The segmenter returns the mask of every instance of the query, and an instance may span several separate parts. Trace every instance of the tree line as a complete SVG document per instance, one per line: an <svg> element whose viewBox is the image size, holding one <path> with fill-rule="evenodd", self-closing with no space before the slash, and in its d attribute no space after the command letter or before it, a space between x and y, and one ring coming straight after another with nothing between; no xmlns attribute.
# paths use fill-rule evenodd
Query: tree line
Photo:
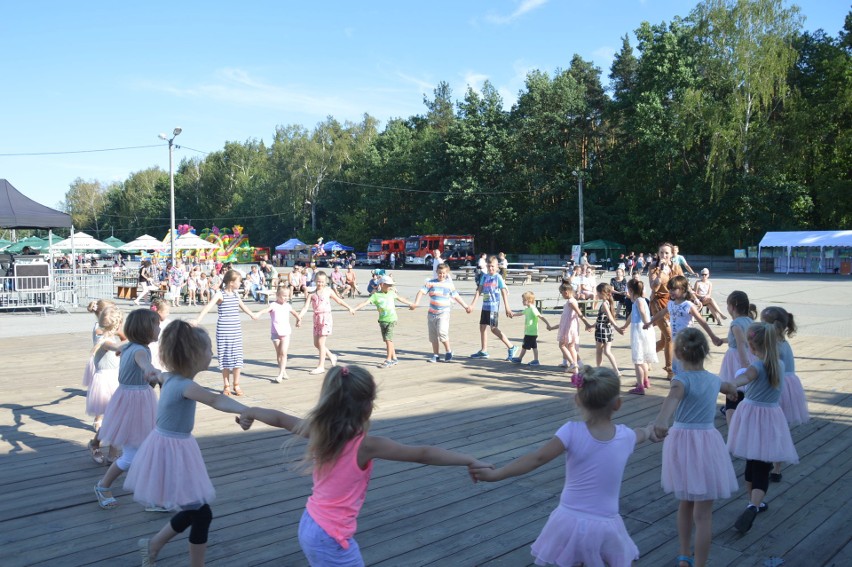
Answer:
<svg viewBox="0 0 852 567"><path fill-rule="evenodd" d="M781 0L703 0L687 16L658 24L642 23L635 31L637 46L624 37L604 83L601 70L575 54L565 69L530 71L515 103L508 108L492 84L467 89L458 100L444 81L425 97L423 114L390 120L381 130L375 117L365 114L360 122L340 122L331 115L311 129L301 125L277 126L270 144L257 139L227 143L220 151L182 160L174 173L177 223L202 227L242 225L254 245L275 245L293 236L309 242L322 235L364 249L368 238L431 233L474 233L480 249L562 254L578 241L578 180L584 181L585 240L603 238L647 250L663 239L678 241L682 249L711 254L756 244L766 231L851 228L852 222L852 10L837 35L804 31L797 7L786 7ZM169 225L169 173L150 167L113 184L77 179L71 184L64 205L80 229L127 239L146 233L165 235Z"/></svg>

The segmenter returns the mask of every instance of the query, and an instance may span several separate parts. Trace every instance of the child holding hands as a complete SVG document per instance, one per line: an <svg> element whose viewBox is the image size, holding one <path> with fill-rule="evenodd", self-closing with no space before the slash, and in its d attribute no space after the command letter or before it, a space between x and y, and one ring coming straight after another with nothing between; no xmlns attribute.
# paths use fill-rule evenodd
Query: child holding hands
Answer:
<svg viewBox="0 0 852 567"><path fill-rule="evenodd" d="M689 328L679 333L675 340L675 354L681 365L681 371L672 378L669 393L654 424L655 436L664 438L662 472L662 487L665 492L674 494L679 501L677 520L679 543L678 567L706 566L709 553L712 533L712 509L714 500L728 498L738 487L735 473L723 439L714 423L715 409L722 382L718 376L704 370L704 362L710 351L706 337L697 329ZM692 529L695 525L694 563L690 555ZM675 423L668 428L673 414Z"/></svg>
<svg viewBox="0 0 852 567"><path fill-rule="evenodd" d="M631 348L631 353L636 375L637 384L629 393L639 395L644 395L646 389L650 387L650 364L658 362L656 351L656 341L654 333L649 327L651 321L649 304L644 297L644 283L640 280L630 280L627 284L628 296L633 305L628 319L622 327L622 331L630 326Z"/></svg>
<svg viewBox="0 0 852 567"><path fill-rule="evenodd" d="M296 327L301 327L301 316L292 306L290 302L290 288L285 286L278 286L276 293L276 300L257 313L258 318L268 312L271 319L271 339L276 352L276 356L279 369L278 375L273 379L277 384L288 378L286 371L287 355L292 330L288 316L293 315L296 320Z"/></svg>
<svg viewBox="0 0 852 567"><path fill-rule="evenodd" d="M564 453L566 479L559 505L552 513L531 549L536 564L577 565L608 565L612 567L630 567L640 554L630 536L618 511L620 488L627 461L635 446L653 437L652 425L636 430L612 423L612 414L621 407L619 377L609 369L584 366L573 380L578 389L573 399L583 414L584 422L569 422L562 426L546 444L498 469L469 467L474 480L494 482L531 472Z"/></svg>
<svg viewBox="0 0 852 567"><path fill-rule="evenodd" d="M532 350L534 358L529 364L531 366L540 366L538 354L537 342L538 332L538 323L539 319L544 322L548 329L551 330L551 326L535 306L535 293L528 291L522 294L522 302L524 306L523 310L517 313L523 315L525 320L524 331L524 337L521 349L518 357L513 357L512 362L517 364L521 363L527 351Z"/></svg>
<svg viewBox="0 0 852 567"><path fill-rule="evenodd" d="M215 490L209 477L197 442L191 434L194 427L196 401L221 411L231 413L239 413L246 410L245 406L223 394L215 394L195 383L194 376L207 369L212 357L211 341L206 331L181 320L172 323L166 328L161 339L160 357L168 372L164 374L161 394L157 409L156 427L146 438L139 449L125 481L125 488L134 492L134 499L145 506L178 511L152 539L144 538L138 541L143 567L155 566L157 556L162 547L175 536L189 528L189 564L194 567L204 565L209 527L213 518L210 503L215 499Z"/></svg>
<svg viewBox="0 0 852 567"><path fill-rule="evenodd" d="M332 334L333 326L333 320L331 310L331 300L346 308L353 316L355 311L343 300L335 290L328 286L328 277L323 271L317 271L314 275L316 287L313 291L307 293L305 304L299 314L300 319L304 316L310 306L313 310L313 330L314 344L319 354L318 366L309 372L312 374L321 374L325 372L325 358L328 358L332 366L336 366L337 358L329 349L327 345L327 338Z"/></svg>
<svg viewBox="0 0 852 567"><path fill-rule="evenodd" d="M572 372L579 367L579 338L580 334L579 323L581 319L587 330L593 328L593 324L588 321L575 298L575 290L571 283L563 282L558 289L565 302L559 324L557 338L558 344L564 360L560 366L565 367L567 372Z"/></svg>
<svg viewBox="0 0 852 567"><path fill-rule="evenodd" d="M328 371L324 379L318 403L304 419L273 409L252 408L242 413L238 420L243 429L249 429L255 420L287 430L308 440L304 462L312 464L313 488L299 526L299 543L310 565L364 565L357 542L354 538L359 513L365 499L375 459L380 459L445 466L468 466L472 470L485 470L489 465L467 455L432 446L408 446L383 437L368 435L376 394L376 383L368 370L355 366L335 366Z"/></svg>
<svg viewBox="0 0 852 567"><path fill-rule="evenodd" d="M398 317L395 305L396 300L410 307L415 306L412 302L398 295L397 291L393 286L395 281L389 276L385 275L381 279L381 288L367 299L352 309L353 313L370 304L376 305L379 315L379 322L382 338L386 345L386 359L378 368L387 368L399 364L393 342L394 330Z"/></svg>

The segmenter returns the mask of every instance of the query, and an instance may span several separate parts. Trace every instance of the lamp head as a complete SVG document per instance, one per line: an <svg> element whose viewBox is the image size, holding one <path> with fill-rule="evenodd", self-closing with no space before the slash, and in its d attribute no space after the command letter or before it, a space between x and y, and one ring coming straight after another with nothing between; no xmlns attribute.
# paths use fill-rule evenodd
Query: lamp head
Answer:
<svg viewBox="0 0 852 567"><path fill-rule="evenodd" d="M164 140L168 140L167 136L163 133L161 133L157 136L161 139Z"/></svg>
<svg viewBox="0 0 852 567"><path fill-rule="evenodd" d="M182 132L182 128L178 127L176 127L173 132L173 134L175 137L181 133Z"/></svg>

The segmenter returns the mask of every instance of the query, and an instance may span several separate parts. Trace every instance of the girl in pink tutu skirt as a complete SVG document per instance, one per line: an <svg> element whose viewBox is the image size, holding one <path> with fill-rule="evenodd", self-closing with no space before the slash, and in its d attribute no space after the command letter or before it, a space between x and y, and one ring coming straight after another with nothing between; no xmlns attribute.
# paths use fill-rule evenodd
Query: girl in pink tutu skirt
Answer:
<svg viewBox="0 0 852 567"><path fill-rule="evenodd" d="M575 566L580 564L590 566L629 567L638 557L640 552L630 537L618 512L619 493L626 463L635 446L651 438L653 432L652 425L636 430L612 423L612 414L621 407L620 382L616 373L610 369L585 366L571 379L578 389L574 399L584 416L584 422L568 422L559 429L551 440L537 450L523 456L496 470L471 468L474 479L492 482L528 473L566 452L566 479L559 506L553 511L531 549L537 565Z"/></svg>
<svg viewBox="0 0 852 567"><path fill-rule="evenodd" d="M728 347L721 364L720 377L723 382L732 382L735 378L738 371L746 368L755 360L749 349L746 337L746 331L757 317L757 309L754 304L750 303L748 295L742 291L732 291L727 298L727 310L731 317L731 321L727 338ZM740 392L735 399L727 399L724 408L724 413L729 426L737 406L744 397L744 393Z"/></svg>
<svg viewBox="0 0 852 567"><path fill-rule="evenodd" d="M99 318L102 311L107 308L114 308L116 304L112 301L107 299L101 299L96 301L91 301L87 306L87 311L94 314L96 320L92 329L92 344L96 345L102 332L99 323ZM90 357L84 370L82 385L87 388L90 386L95 369L92 355ZM100 425L100 421L97 421L94 425L96 432Z"/></svg>
<svg viewBox="0 0 852 567"><path fill-rule="evenodd" d="M723 383L723 391L730 399L736 397L738 387L748 384L744 399L732 417L728 432L727 446L732 455L746 459L745 478L750 503L737 520L734 527L743 534L750 529L757 514L768 509L763 500L767 491L773 462L798 463L798 458L780 402L784 379L784 365L779 358L777 333L773 324L755 323L748 328L746 336L750 349L757 360L732 382Z"/></svg>
<svg viewBox="0 0 852 567"><path fill-rule="evenodd" d="M781 393L780 404L788 423L791 427L809 422L809 413L806 396L800 379L796 373L794 356L787 338L795 335L797 328L793 315L781 307L771 306L764 309L761 313L761 321L774 325L778 336L778 348L781 360L784 364L785 373L784 386ZM770 482L780 482L782 478L782 463L776 462L770 475Z"/></svg>
<svg viewBox="0 0 852 567"><path fill-rule="evenodd" d="M677 521L679 540L679 554L676 559L679 567L706 566L709 553L712 533L712 509L714 500L728 498L738 487L735 473L722 436L714 426L716 403L722 384L720 378L704 369L704 362L710 351L707 339L698 329L690 328L680 331L675 340L675 354L682 368L671 381L670 390L654 425L655 436L664 439L661 484L665 492L674 494L679 501ZM695 527L695 558L689 557L693 523ZM668 428L673 414L675 423Z"/></svg>
<svg viewBox="0 0 852 567"><path fill-rule="evenodd" d="M207 369L212 358L211 341L206 331L178 319L167 326L160 339L160 358L167 371L163 376L162 390L157 407L156 426L139 448L124 484L125 488L134 492L134 499L147 507L154 507L178 511L152 539L144 538L138 541L143 566L153 566L160 551L174 536L190 528L189 543L190 566L196 567L204 565L209 529L212 519L210 504L215 499L215 491L209 477L197 442L192 434L197 401L223 412L238 413L248 408L224 394L215 394L193 382L195 375Z"/></svg>
<svg viewBox="0 0 852 567"><path fill-rule="evenodd" d="M326 373L317 406L303 419L276 410L254 407L243 413L238 420L242 428L248 430L255 420L287 430L308 440L305 458L312 466L313 488L300 522L298 535L300 545L311 566L322 567L334 565L355 567L364 565L358 544L354 538L359 513L365 499L375 459L380 459L445 466L491 467L468 455L431 446L408 446L383 437L368 434L376 393L376 385L372 375L365 369L355 366L334 366Z"/></svg>
<svg viewBox="0 0 852 567"><path fill-rule="evenodd" d="M88 389L86 400L86 413L94 417L94 423L99 426L107 406L119 384L118 379L119 358L117 352L120 339L117 335L122 322L122 313L116 308L106 308L101 312L98 323L101 333L92 350L92 359L95 370ZM88 447L93 461L98 464L104 464L105 458L100 449L99 428L97 426L94 438L88 442Z"/></svg>
<svg viewBox="0 0 852 567"><path fill-rule="evenodd" d="M125 333L129 342L121 351L118 376L119 385L106 409L102 428L99 433L101 440L111 446L121 447L122 455L113 462L103 477L95 486L94 490L100 507L104 509L112 509L118 504L111 492L111 485L122 473L129 469L137 450L154 426L157 398L152 386L157 383L160 373L152 364L148 344L157 340L160 320L156 313L148 309L136 309L129 314L125 323Z"/></svg>

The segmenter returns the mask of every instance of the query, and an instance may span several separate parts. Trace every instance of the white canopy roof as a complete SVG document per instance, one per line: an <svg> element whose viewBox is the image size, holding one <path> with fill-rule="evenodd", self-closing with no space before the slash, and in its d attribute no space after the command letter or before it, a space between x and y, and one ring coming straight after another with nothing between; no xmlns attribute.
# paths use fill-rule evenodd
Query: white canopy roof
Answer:
<svg viewBox="0 0 852 567"><path fill-rule="evenodd" d="M852 247L852 230L837 230L835 231L803 231L781 232L767 232L759 244L759 248L771 247Z"/></svg>

